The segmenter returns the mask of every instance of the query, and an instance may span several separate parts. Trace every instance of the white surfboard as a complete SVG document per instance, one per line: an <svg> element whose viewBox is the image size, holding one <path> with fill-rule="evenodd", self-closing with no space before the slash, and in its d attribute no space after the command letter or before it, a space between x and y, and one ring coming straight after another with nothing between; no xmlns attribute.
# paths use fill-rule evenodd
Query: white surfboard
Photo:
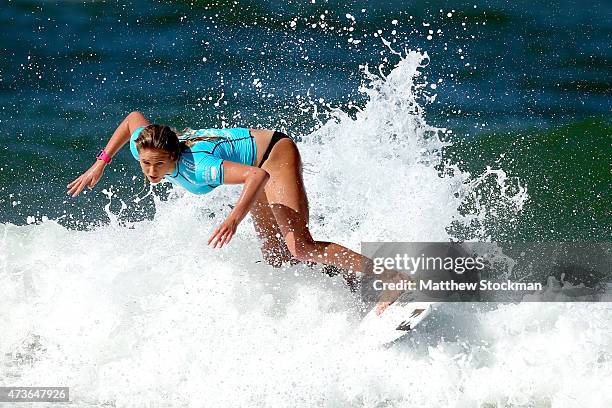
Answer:
<svg viewBox="0 0 612 408"><path fill-rule="evenodd" d="M376 315L376 308L373 308L362 320L360 324L359 329L365 336L380 344L388 343L398 339L410 331L414 330L431 312L436 302L395 302L386 308L380 316Z"/></svg>

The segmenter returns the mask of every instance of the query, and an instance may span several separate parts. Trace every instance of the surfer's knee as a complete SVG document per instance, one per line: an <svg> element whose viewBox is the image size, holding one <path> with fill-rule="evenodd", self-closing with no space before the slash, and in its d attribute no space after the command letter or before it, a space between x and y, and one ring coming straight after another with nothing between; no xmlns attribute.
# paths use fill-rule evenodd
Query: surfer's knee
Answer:
<svg viewBox="0 0 612 408"><path fill-rule="evenodd" d="M296 240L287 244L287 245L291 254L295 258L301 261L312 261L315 257L316 246L315 243L307 240Z"/></svg>

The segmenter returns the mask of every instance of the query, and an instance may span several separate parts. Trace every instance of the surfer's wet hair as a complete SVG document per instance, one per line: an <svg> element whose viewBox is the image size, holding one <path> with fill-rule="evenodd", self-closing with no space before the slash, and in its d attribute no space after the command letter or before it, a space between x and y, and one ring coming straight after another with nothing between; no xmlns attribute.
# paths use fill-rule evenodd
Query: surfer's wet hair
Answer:
<svg viewBox="0 0 612 408"><path fill-rule="evenodd" d="M181 152L194 144L198 141L223 138L216 136L201 136L193 137L194 131L188 128L181 132L174 128L166 125L158 124L151 124L142 129L135 141L136 148L140 151L142 149L157 149L167 152L170 156L171 160L175 161L179 159Z"/></svg>
<svg viewBox="0 0 612 408"><path fill-rule="evenodd" d="M166 125L156 124L151 124L142 129L135 141L136 147L139 151L143 149L155 149L167 152L170 156L171 160L175 161L179 158L181 150L180 142L175 130Z"/></svg>

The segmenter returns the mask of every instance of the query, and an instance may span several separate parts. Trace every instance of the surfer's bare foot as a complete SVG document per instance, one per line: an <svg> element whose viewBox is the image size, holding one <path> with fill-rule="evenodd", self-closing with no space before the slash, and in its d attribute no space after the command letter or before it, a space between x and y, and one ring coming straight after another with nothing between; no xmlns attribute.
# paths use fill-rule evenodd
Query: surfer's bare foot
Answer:
<svg viewBox="0 0 612 408"><path fill-rule="evenodd" d="M392 304L407 290L403 289L385 289L382 293L377 304L375 313L379 316ZM407 282L409 280L398 272L389 272L392 273L391 278L384 279L384 282L389 283L399 284L403 282Z"/></svg>
<svg viewBox="0 0 612 408"><path fill-rule="evenodd" d="M376 310L375 312L377 316L379 316L389 307L392 302L378 302L376 306Z"/></svg>

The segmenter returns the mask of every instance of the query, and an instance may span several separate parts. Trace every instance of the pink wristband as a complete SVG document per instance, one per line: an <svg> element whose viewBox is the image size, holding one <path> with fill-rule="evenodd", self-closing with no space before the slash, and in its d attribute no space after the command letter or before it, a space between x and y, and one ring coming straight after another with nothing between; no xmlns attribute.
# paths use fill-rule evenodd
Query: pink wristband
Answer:
<svg viewBox="0 0 612 408"><path fill-rule="evenodd" d="M110 156L102 149L98 154L96 157L96 158L105 162L109 165L112 161L112 157Z"/></svg>

